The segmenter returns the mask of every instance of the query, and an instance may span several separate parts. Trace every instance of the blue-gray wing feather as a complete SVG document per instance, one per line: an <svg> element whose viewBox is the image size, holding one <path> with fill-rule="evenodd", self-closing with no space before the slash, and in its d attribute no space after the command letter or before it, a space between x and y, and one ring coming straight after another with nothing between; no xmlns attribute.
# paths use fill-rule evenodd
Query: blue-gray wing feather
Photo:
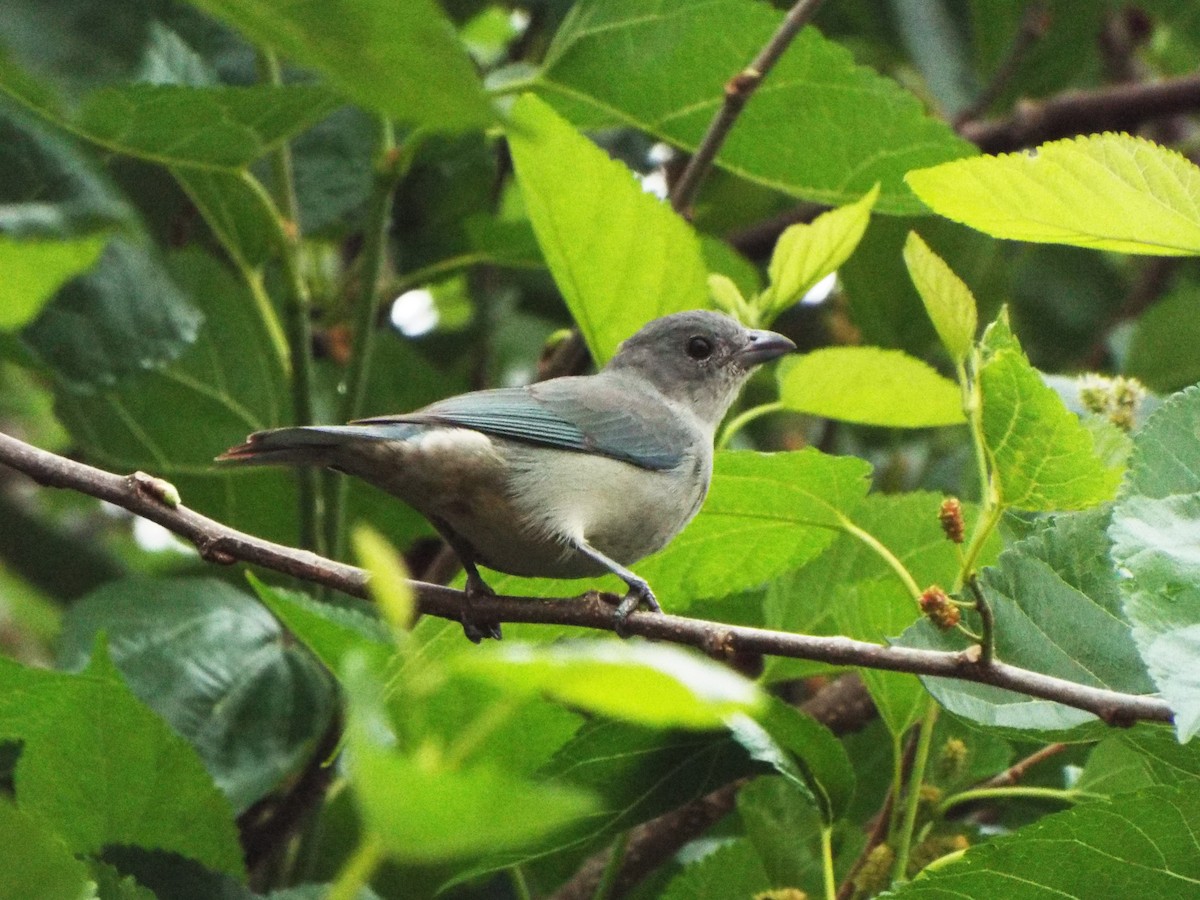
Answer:
<svg viewBox="0 0 1200 900"><path fill-rule="evenodd" d="M685 425L674 421L670 411L660 397L632 394L595 376L556 379L526 388L506 388L469 393L442 400L413 413L362 420L359 424L377 426L445 425L472 429L486 434L569 451L593 453L624 461L649 470L666 470L680 465L694 438Z"/></svg>

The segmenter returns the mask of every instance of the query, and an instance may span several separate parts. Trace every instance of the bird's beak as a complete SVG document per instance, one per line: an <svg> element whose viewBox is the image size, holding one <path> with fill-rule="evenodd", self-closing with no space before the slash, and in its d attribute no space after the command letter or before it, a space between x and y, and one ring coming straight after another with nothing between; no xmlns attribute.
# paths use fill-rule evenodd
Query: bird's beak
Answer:
<svg viewBox="0 0 1200 900"><path fill-rule="evenodd" d="M772 360L796 350L796 346L793 341L782 335L771 331L761 330L747 330L747 341L744 347L735 353L736 359L747 369Z"/></svg>

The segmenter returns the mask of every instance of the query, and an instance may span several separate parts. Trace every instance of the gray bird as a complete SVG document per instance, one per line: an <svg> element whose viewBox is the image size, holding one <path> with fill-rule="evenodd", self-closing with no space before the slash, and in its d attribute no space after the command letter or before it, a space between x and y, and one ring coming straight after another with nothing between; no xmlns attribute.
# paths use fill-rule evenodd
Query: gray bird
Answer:
<svg viewBox="0 0 1200 900"><path fill-rule="evenodd" d="M219 462L252 465L282 464L324 466L358 477L394 495L422 514L454 550L466 571L468 605L462 621L468 638L500 637L497 623L476 623L469 611L471 597L492 594L476 564L516 575L582 579L612 572L630 588L616 610L617 630L639 605L661 611L648 583L626 567L663 548L698 513L710 484L715 431L754 367L796 349L791 340L774 332L747 329L722 313L689 310L654 320L624 342L609 363L595 375L559 377L526 387L485 390L452 397L407 414L364 419L345 426L289 427L260 432L216 458Z"/></svg>

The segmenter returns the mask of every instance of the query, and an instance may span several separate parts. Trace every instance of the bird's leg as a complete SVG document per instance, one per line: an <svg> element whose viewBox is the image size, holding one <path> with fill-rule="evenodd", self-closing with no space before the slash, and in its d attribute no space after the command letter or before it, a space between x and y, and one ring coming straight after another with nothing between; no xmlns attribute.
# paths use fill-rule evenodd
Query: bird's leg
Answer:
<svg viewBox="0 0 1200 900"><path fill-rule="evenodd" d="M472 609L472 600L477 597L495 596L495 592L483 579L476 566L474 548L460 537L444 521L431 519L431 523L455 553L466 572L465 602L460 619L466 638L474 643L479 643L486 638L500 640L502 636L500 622L482 622L477 620Z"/></svg>
<svg viewBox="0 0 1200 900"><path fill-rule="evenodd" d="M614 615L616 633L621 637L626 637L625 624L630 614L643 605L650 611L657 613L662 611L648 583L642 578L605 555L583 540L572 542L577 551L602 565L625 582L629 589L617 607Z"/></svg>

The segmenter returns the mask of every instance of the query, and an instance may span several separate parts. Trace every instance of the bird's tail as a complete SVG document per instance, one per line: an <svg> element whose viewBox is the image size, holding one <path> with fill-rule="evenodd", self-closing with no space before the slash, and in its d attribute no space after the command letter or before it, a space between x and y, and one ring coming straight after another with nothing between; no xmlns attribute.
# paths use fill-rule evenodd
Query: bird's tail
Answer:
<svg viewBox="0 0 1200 900"><path fill-rule="evenodd" d="M365 426L316 426L280 428L253 433L242 444L232 447L215 458L217 463L237 465L284 465L327 466L335 463L340 450L348 444L360 440L388 439L390 435L380 433L381 429Z"/></svg>

